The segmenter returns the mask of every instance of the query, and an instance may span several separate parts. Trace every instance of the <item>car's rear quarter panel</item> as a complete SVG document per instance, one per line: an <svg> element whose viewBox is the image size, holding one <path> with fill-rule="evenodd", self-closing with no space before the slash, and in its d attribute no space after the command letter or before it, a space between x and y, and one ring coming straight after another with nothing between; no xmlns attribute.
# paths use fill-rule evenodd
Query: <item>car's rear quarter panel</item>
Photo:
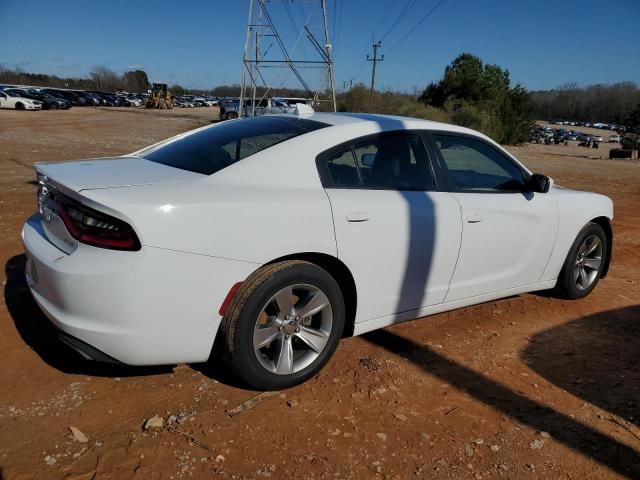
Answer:
<svg viewBox="0 0 640 480"><path fill-rule="evenodd" d="M197 361L205 361L209 356L220 321L218 311L230 287L237 281L247 276L257 266L249 263L185 253L150 247L134 252L111 251L82 244L72 255L66 255L47 241L39 226L40 218L36 214L24 225L23 240L29 261L27 268L28 281L36 300L56 326L118 360L131 365L147 365Z"/></svg>

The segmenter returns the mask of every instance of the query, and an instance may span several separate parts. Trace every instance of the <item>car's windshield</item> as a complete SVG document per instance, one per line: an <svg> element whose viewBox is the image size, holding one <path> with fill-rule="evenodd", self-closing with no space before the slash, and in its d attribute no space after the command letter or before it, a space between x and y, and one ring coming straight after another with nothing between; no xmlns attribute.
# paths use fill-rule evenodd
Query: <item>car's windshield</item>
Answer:
<svg viewBox="0 0 640 480"><path fill-rule="evenodd" d="M328 126L327 124L306 119L272 116L270 117L258 117L229 121L142 151L139 155L149 160L169 166L203 174L210 175L238 161L274 145L303 134Z"/></svg>
<svg viewBox="0 0 640 480"><path fill-rule="evenodd" d="M8 96L15 97L20 97L24 95L20 92L15 91L11 90L4 90L4 94L5 92Z"/></svg>

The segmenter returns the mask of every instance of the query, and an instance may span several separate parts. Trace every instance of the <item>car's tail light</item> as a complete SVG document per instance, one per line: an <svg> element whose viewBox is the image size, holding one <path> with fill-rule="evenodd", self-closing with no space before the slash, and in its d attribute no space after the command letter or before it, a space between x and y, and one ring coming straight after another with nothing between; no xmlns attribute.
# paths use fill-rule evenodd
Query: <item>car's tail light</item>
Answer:
<svg viewBox="0 0 640 480"><path fill-rule="evenodd" d="M42 199L43 194L39 192L40 201L60 217L71 236L80 242L93 246L109 249L134 251L140 249L140 243L137 236L130 225L121 220L90 208L58 192L52 193L50 188L45 195L48 198ZM41 187L41 191L47 189L47 187Z"/></svg>

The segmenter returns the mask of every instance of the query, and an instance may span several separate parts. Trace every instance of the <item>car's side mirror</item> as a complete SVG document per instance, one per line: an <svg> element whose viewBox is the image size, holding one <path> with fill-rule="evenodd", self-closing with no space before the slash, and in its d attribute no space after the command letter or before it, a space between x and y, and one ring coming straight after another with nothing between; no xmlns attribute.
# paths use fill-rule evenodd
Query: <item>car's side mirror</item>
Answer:
<svg viewBox="0 0 640 480"><path fill-rule="evenodd" d="M375 154L373 153L366 153L361 156L361 165L370 168L372 167L375 159Z"/></svg>
<svg viewBox="0 0 640 480"><path fill-rule="evenodd" d="M548 193L551 189L553 185L553 180L549 177L543 174L535 173L530 177L529 182L529 190L533 192L540 193Z"/></svg>

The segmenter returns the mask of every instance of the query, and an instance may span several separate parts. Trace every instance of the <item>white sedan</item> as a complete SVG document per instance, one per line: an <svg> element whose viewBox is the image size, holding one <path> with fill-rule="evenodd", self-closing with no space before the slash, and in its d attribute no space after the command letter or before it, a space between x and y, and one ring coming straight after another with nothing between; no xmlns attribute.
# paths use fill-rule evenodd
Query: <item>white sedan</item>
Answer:
<svg viewBox="0 0 640 480"><path fill-rule="evenodd" d="M274 389L291 386L311 377L329 360L342 336L357 335L403 321L522 293L555 288L559 295L574 299L588 295L607 272L611 256L613 207L609 197L557 187L549 177L533 173L488 137L465 128L409 118L370 115L317 113L305 115L274 115L229 121L183 134L127 156L66 163L37 164L39 211L26 221L22 234L27 256L26 278L36 301L60 332L61 338L87 358L138 365L209 361L214 343L238 375L255 388Z"/></svg>
<svg viewBox="0 0 640 480"><path fill-rule="evenodd" d="M25 110L40 110L42 107L42 101L21 97L18 93L10 91L0 91L0 108L6 109Z"/></svg>

